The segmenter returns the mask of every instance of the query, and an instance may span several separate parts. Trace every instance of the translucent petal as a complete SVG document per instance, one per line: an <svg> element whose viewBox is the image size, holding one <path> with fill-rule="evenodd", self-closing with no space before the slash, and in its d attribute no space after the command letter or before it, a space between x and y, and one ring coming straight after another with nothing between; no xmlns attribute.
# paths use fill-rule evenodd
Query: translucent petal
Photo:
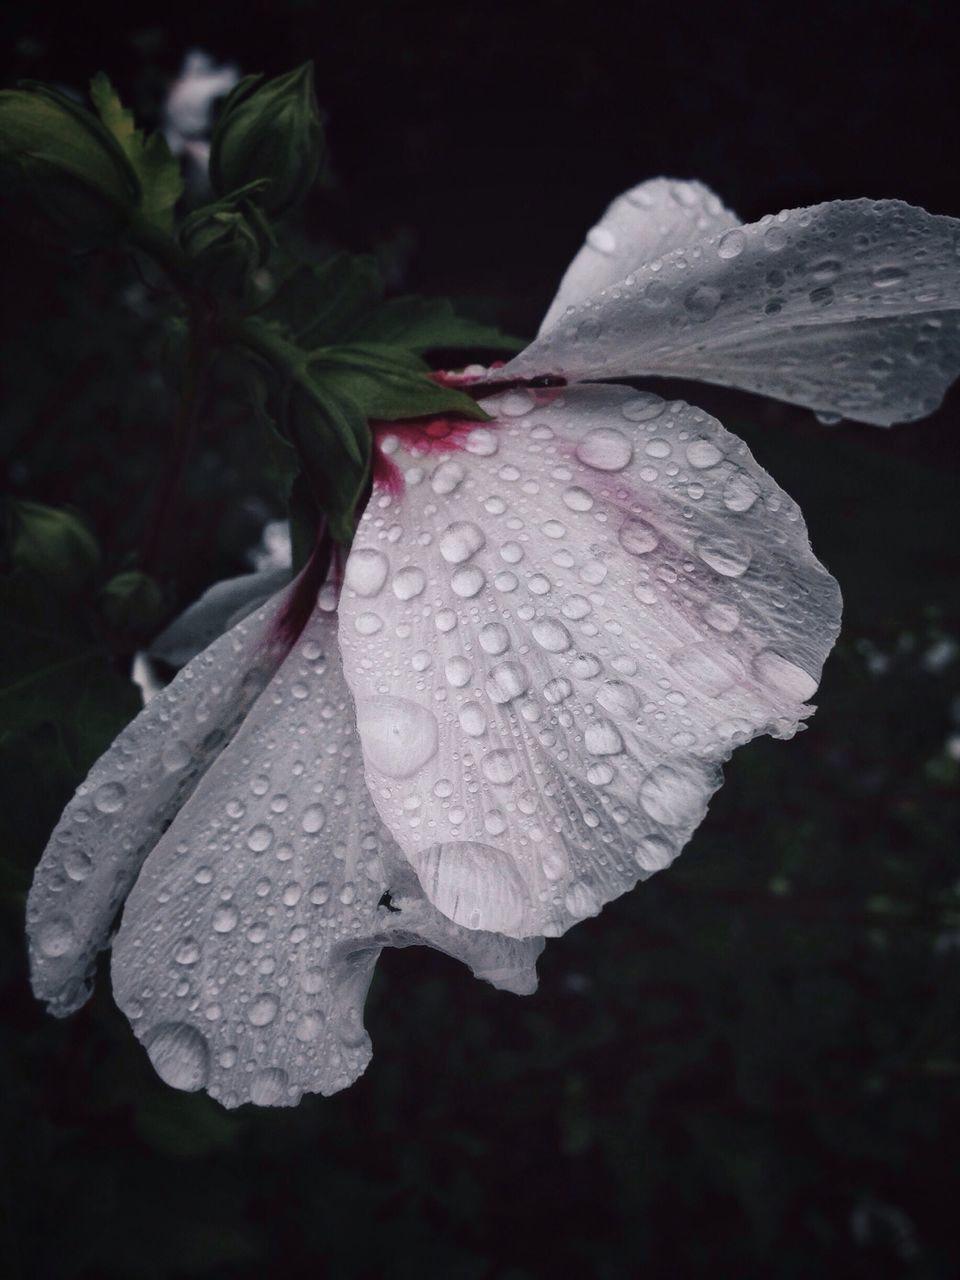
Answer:
<svg viewBox="0 0 960 1280"><path fill-rule="evenodd" d="M107 945L115 916L151 848L232 735L278 665L281 657L267 641L274 610L268 606L225 636L181 671L172 683L155 696L98 761L65 810L39 862L28 900L27 919L33 989L61 1017L79 1007L89 997L96 954Z"/></svg>
<svg viewBox="0 0 960 1280"><path fill-rule="evenodd" d="M584 245L569 267L540 329L542 334L560 321L568 307L587 301L603 290L620 281L641 266L675 250L693 246L739 224L739 219L724 206L716 195L699 182L658 178L644 182L615 199L598 222L587 234Z"/></svg>
<svg viewBox="0 0 960 1280"><path fill-rule="evenodd" d="M290 582L291 572L288 564L216 582L154 639L149 650L149 656L161 659L175 667L181 667L245 617L263 605Z"/></svg>
<svg viewBox="0 0 960 1280"><path fill-rule="evenodd" d="M693 248L674 251L578 306L498 373L498 377L558 374L577 379L653 374L703 380L765 393L815 410L882 425L919 418L934 410L960 367L960 222L894 201L837 201L784 213L716 236Z"/></svg>
<svg viewBox="0 0 960 1280"><path fill-rule="evenodd" d="M335 1093L361 1075L371 1055L363 1023L363 1003L382 947L429 944L458 958L496 986L522 993L535 989L535 960L543 945L540 939L523 942L458 928L426 903L419 885L376 814L364 782L352 704L338 659L335 620L318 610L289 657L149 858L128 900L113 951L114 993L164 1081L183 1090L205 1089L224 1104L294 1105L304 1092Z"/></svg>
<svg viewBox="0 0 960 1280"><path fill-rule="evenodd" d="M812 555L799 509L719 423L693 407L620 387L580 385L556 398L515 390L483 402L499 420L468 435L465 454L417 457L404 442L390 455L405 477L402 495L375 494L360 524L352 556L381 559L377 590L360 594L346 586L339 606L344 669L354 695L370 793L436 906L458 923L517 936L560 933L674 858L700 822L724 761L736 746L761 733L793 735L839 629L838 586ZM450 486L450 458L458 459L458 484Z"/></svg>

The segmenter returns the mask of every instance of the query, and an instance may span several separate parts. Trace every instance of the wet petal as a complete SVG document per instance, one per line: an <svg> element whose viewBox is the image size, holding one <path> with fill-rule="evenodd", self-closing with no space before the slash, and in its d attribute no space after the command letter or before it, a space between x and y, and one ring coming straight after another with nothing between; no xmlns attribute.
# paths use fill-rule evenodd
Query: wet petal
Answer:
<svg viewBox="0 0 960 1280"><path fill-rule="evenodd" d="M839 628L838 586L812 555L799 509L719 423L693 407L620 387L580 386L539 407L531 393L512 391L483 403L500 420L469 435L456 487L446 483L448 461L399 446L391 456L404 475L403 495L375 494L360 524L353 555L380 558L384 571L378 591L363 596L346 587L340 604L340 639L347 679L354 693L370 793L436 906L458 923L517 936L560 933L674 858L701 820L723 762L737 745L762 732L786 737L795 732Z"/></svg>
<svg viewBox="0 0 960 1280"><path fill-rule="evenodd" d="M241 1104L294 1105L305 1092L333 1093L349 1085L366 1067L372 1050L363 1023L363 1002L381 948L429 944L463 960L480 976L509 991L530 992L536 985L534 964L543 940L523 942L460 929L429 906L409 868L380 822L365 787L352 705L338 660L335 620L318 610L287 660L151 855L127 901L113 956L114 992L162 1079L179 1089L205 1089L229 1108Z"/></svg>
<svg viewBox="0 0 960 1280"><path fill-rule="evenodd" d="M819 411L882 425L922 417L935 409L960 367L960 222L894 201L836 201L790 212L717 235L691 249L678 250L637 270L624 281L576 307L497 374L502 377L550 373L575 378L652 374L696 379L760 392Z"/></svg>
<svg viewBox="0 0 960 1280"><path fill-rule="evenodd" d="M289 583L291 574L290 566L280 566L224 580L214 584L157 636L150 646L149 656L160 659L179 669L244 618L262 606Z"/></svg>
<svg viewBox="0 0 960 1280"><path fill-rule="evenodd" d="M280 662L280 656L267 643L274 610L266 607L225 636L181 671L173 682L157 695L102 756L66 808L37 867L26 908L33 990L60 1017L83 1005L90 992L95 955L107 945L114 918L148 853L236 729Z"/></svg>
<svg viewBox="0 0 960 1280"><path fill-rule="evenodd" d="M588 301L603 290L619 282L641 266L675 250L693 246L739 224L739 219L724 206L716 195L699 182L658 178L644 182L614 200L597 224L587 234L584 245L569 267L540 329L543 334L559 322L569 307Z"/></svg>

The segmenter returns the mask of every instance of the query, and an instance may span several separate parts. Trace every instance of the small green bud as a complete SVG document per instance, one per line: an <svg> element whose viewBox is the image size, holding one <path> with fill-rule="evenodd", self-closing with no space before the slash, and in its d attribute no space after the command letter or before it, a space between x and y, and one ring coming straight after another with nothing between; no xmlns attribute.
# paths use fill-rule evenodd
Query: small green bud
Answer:
<svg viewBox="0 0 960 1280"><path fill-rule="evenodd" d="M182 248L190 259L198 283L214 292L248 298L255 290L254 275L266 261L270 247L269 233L256 209L250 207L247 201L224 201L199 208L185 220L180 235Z"/></svg>
<svg viewBox="0 0 960 1280"><path fill-rule="evenodd" d="M210 158L210 178L214 190L223 197L258 179L269 179L269 185L253 198L266 213L276 215L293 207L306 193L316 177L323 148L323 132L314 92L312 63L306 63L298 69L262 84L259 76L245 77L225 100L213 134Z"/></svg>
<svg viewBox="0 0 960 1280"><path fill-rule="evenodd" d="M96 540L83 522L70 513L28 500L11 500L8 505L8 517L11 559L15 567L25 569L62 584L78 589L99 564L100 554Z"/></svg>
<svg viewBox="0 0 960 1280"><path fill-rule="evenodd" d="M140 183L116 139L92 113L61 93L41 85L30 85L19 89L0 91L0 171L25 191L33 204L39 207L54 237L81 247L110 238L124 228L140 197Z"/></svg>
<svg viewBox="0 0 960 1280"><path fill-rule="evenodd" d="M138 570L128 570L115 575L105 586L99 597L99 605L104 618L114 631L130 634L146 634L153 631L163 616L164 604L162 591L154 579Z"/></svg>

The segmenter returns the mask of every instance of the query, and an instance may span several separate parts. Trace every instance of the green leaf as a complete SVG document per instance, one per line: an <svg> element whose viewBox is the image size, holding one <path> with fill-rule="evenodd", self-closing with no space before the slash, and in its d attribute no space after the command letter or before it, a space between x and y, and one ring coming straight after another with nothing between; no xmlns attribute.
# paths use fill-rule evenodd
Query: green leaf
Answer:
<svg viewBox="0 0 960 1280"><path fill-rule="evenodd" d="M179 167L162 135L158 131L148 136L136 128L133 113L122 106L119 96L106 75L100 71L91 81L90 95L103 123L115 138L129 161L141 185L141 210L147 222L163 232L172 231L174 207L183 190L183 180Z"/></svg>
<svg viewBox="0 0 960 1280"><path fill-rule="evenodd" d="M358 343L313 351L310 360L310 375L327 389L336 389L339 394L352 400L367 418L390 421L456 413L475 420L486 420L488 416L475 400L461 391L434 381L426 364L415 355L397 346L369 343Z"/></svg>
<svg viewBox="0 0 960 1280"><path fill-rule="evenodd" d="M518 351L526 344L523 340L504 333L498 328L457 314L452 303L448 299L411 296L389 300L367 317L348 335L352 340L391 344L421 353L434 350L489 350Z"/></svg>
<svg viewBox="0 0 960 1280"><path fill-rule="evenodd" d="M142 705L139 690L116 671L107 652L39 580L21 572L0 580L0 609L5 621L0 636L0 669L3 673L3 684L0 688L0 717L5 745L11 737L49 723L57 728L72 766L80 773L85 772Z"/></svg>
<svg viewBox="0 0 960 1280"><path fill-rule="evenodd" d="M340 341L346 333L351 333L380 301L383 294L383 285L375 260L370 256L338 253L321 264L289 261L276 268L277 282L269 299L258 311L261 318L279 323L302 347L309 348Z"/></svg>

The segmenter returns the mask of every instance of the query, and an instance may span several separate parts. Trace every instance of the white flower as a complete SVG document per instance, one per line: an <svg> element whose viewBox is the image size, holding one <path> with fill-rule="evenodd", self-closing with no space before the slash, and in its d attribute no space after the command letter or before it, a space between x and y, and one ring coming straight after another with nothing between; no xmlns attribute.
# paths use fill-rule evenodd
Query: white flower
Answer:
<svg viewBox="0 0 960 1280"><path fill-rule="evenodd" d="M217 65L205 52L192 50L187 53L179 76L170 86L164 106L163 133L174 156L186 155L204 174L208 165L214 104L235 87L240 77L238 69L231 64Z"/></svg>
<svg viewBox="0 0 960 1280"><path fill-rule="evenodd" d="M762 732L789 738L800 725L839 627L839 589L811 552L799 510L734 437L702 410L623 387L576 379L674 373L766 392L819 410L888 425L932 410L957 366L960 301L957 222L894 202L834 202L744 227L700 184L655 180L615 201L571 267L536 341L505 368L462 375L494 421L377 428L377 483L348 558L336 622L328 588L288 656L276 640L285 597L276 597L195 657L111 747L66 809L39 866L28 908L34 990L61 1014L86 998L92 962L126 901L113 956L114 991L162 1077L179 1088L204 1088L225 1103L293 1104L305 1091L333 1092L354 1080L370 1057L361 1004L380 947L421 941L457 955L498 986L529 992L543 936L557 935L674 859L701 819L732 749ZM221 585L192 615L211 635L261 587L255 574L242 590Z"/></svg>

